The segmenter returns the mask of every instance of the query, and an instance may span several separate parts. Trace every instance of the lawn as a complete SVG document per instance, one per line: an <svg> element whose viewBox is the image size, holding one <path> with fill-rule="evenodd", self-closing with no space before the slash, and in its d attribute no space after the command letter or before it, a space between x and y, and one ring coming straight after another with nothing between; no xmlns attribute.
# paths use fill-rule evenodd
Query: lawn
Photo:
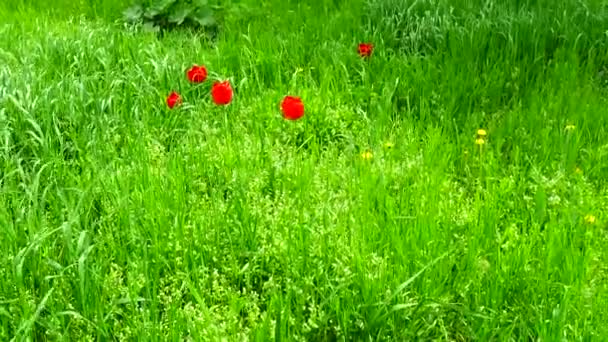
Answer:
<svg viewBox="0 0 608 342"><path fill-rule="evenodd" d="M0 3L0 341L413 341L608 341L608 1L601 0L225 0L217 10L217 36L180 29L158 34L122 22L126 0L12 0ZM286 120L280 104L286 96L301 97L306 113L298 120ZM229 105L216 105L210 94L213 82L229 80L234 93ZM205 83L190 83L186 72L194 65L204 65L209 72ZM358 55L358 43L373 43L373 53L368 58ZM183 100L170 110L166 97L174 90Z"/></svg>

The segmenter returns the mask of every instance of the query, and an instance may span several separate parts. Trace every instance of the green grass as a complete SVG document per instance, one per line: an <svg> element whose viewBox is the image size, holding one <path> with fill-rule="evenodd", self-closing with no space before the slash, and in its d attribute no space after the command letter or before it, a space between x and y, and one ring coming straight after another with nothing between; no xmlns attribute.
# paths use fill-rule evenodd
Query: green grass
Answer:
<svg viewBox="0 0 608 342"><path fill-rule="evenodd" d="M597 341L608 340L608 58L608 4L602 0L524 1L406 0L225 1L219 38L213 42L187 32L174 32L160 38L120 24L121 1L64 1L20 0L0 6L0 173L0 340L73 340L230 341L307 340L311 341L434 340ZM184 71L194 63L207 65L211 79L230 79L235 89L235 100L229 107L215 107L209 99L209 82L197 87L188 84ZM286 94L302 95L307 115L298 122L283 121L278 104ZM371 40L377 48L369 62L356 56L356 44ZM163 100L172 89L184 95L184 106L169 111ZM488 130L487 145L474 144L479 127ZM360 157L366 150L374 155L369 161ZM597 218L593 225L584 221L588 214Z"/></svg>

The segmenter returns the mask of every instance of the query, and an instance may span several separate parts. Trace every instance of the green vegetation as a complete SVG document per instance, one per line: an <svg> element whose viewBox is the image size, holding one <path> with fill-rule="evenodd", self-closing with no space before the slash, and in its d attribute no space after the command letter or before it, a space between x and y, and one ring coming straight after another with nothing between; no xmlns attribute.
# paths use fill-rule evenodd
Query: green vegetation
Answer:
<svg viewBox="0 0 608 342"><path fill-rule="evenodd" d="M128 22L136 24L143 24L148 29L154 31L176 29L181 27L196 28L201 29L215 27L216 23L214 16L212 7L208 4L207 0L140 0L135 3L124 11L125 18Z"/></svg>
<svg viewBox="0 0 608 342"><path fill-rule="evenodd" d="M123 1L16 0L0 3L0 245L0 340L234 341L511 340L606 340L608 335L608 4L602 0L368 0L247 0L222 2L220 33L213 41L195 32L174 31L161 36L122 23ZM307 109L303 119L293 122L282 119L278 104L286 94L301 96ZM236 96L228 107L215 106L208 95L211 81L230 79ZM194 64L205 64L210 80L200 85L189 84L184 72ZM183 106L169 111L164 100L173 89L183 94ZM370 59L357 56L357 43L370 41L376 46ZM488 131L482 144L475 144L480 127Z"/></svg>

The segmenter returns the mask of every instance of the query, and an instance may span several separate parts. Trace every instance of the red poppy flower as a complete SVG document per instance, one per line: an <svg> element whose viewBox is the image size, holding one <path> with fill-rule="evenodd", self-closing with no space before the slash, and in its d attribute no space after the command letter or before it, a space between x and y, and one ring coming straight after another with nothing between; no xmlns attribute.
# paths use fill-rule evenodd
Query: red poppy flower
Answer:
<svg viewBox="0 0 608 342"><path fill-rule="evenodd" d="M200 83L204 82L207 78L207 71L205 67L204 66L200 66L194 65L187 72L187 76L190 82L195 83Z"/></svg>
<svg viewBox="0 0 608 342"><path fill-rule="evenodd" d="M373 51L373 44L369 43L360 43L358 47L358 52L361 57L370 57Z"/></svg>
<svg viewBox="0 0 608 342"><path fill-rule="evenodd" d="M212 87L211 92L212 97L215 104L220 105L226 105L230 103L234 94L229 81L225 81L223 82L215 82Z"/></svg>
<svg viewBox="0 0 608 342"><path fill-rule="evenodd" d="M169 108L172 109L176 106L180 105L182 103L182 99L180 95L176 92L174 91L170 93L170 94L167 98L166 102Z"/></svg>
<svg viewBox="0 0 608 342"><path fill-rule="evenodd" d="M299 97L291 96L286 96L283 100L281 104L281 108L283 113L284 118L290 120L297 120L301 118L304 114L304 105L302 101Z"/></svg>

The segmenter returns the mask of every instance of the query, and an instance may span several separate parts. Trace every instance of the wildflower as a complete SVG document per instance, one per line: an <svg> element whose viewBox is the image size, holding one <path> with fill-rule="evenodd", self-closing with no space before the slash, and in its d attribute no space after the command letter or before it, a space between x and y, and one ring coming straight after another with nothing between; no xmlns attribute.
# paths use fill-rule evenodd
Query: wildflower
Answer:
<svg viewBox="0 0 608 342"><path fill-rule="evenodd" d="M204 82L207 78L207 70L204 66L200 66L194 65L187 72L187 76L189 81L193 83L200 83Z"/></svg>
<svg viewBox="0 0 608 342"><path fill-rule="evenodd" d="M301 118L304 114L304 106L302 101L300 97L292 96L286 96L283 100L281 104L281 108L283 113L283 117L288 120L297 120Z"/></svg>
<svg viewBox="0 0 608 342"><path fill-rule="evenodd" d="M385 142L384 145L385 148L388 149L392 149L394 147L394 143L389 141L390 142Z"/></svg>
<svg viewBox="0 0 608 342"><path fill-rule="evenodd" d="M589 214L585 216L584 219L586 223L591 225L595 224L596 220L596 217L593 215Z"/></svg>
<svg viewBox="0 0 608 342"><path fill-rule="evenodd" d="M475 144L479 145L480 146L484 145L486 142L483 138L479 138L475 140Z"/></svg>
<svg viewBox="0 0 608 342"><path fill-rule="evenodd" d="M483 137L487 136L487 131L483 129L478 129L477 132L478 137Z"/></svg>
<svg viewBox="0 0 608 342"><path fill-rule="evenodd" d="M373 158L373 154L369 151L366 151L361 154L361 158L365 160L369 160Z"/></svg>
<svg viewBox="0 0 608 342"><path fill-rule="evenodd" d="M169 108L172 109L176 106L178 106L182 103L182 99L180 95L177 92L173 91L172 91L168 97L167 96L166 102Z"/></svg>
<svg viewBox="0 0 608 342"><path fill-rule="evenodd" d="M581 168L577 166L574 171L576 174L582 174L582 169L579 169Z"/></svg>
<svg viewBox="0 0 608 342"><path fill-rule="evenodd" d="M232 100L233 96L233 91L229 81L222 82L215 82L212 87L211 93L213 100L216 105L225 105L229 104Z"/></svg>
<svg viewBox="0 0 608 342"><path fill-rule="evenodd" d="M360 56L366 58L370 57L373 51L373 44L369 43L360 43L358 46L358 52Z"/></svg>
<svg viewBox="0 0 608 342"><path fill-rule="evenodd" d="M572 124L568 124L568 126L567 124L565 128L566 130L567 131L571 131L575 129L576 127L576 126Z"/></svg>

